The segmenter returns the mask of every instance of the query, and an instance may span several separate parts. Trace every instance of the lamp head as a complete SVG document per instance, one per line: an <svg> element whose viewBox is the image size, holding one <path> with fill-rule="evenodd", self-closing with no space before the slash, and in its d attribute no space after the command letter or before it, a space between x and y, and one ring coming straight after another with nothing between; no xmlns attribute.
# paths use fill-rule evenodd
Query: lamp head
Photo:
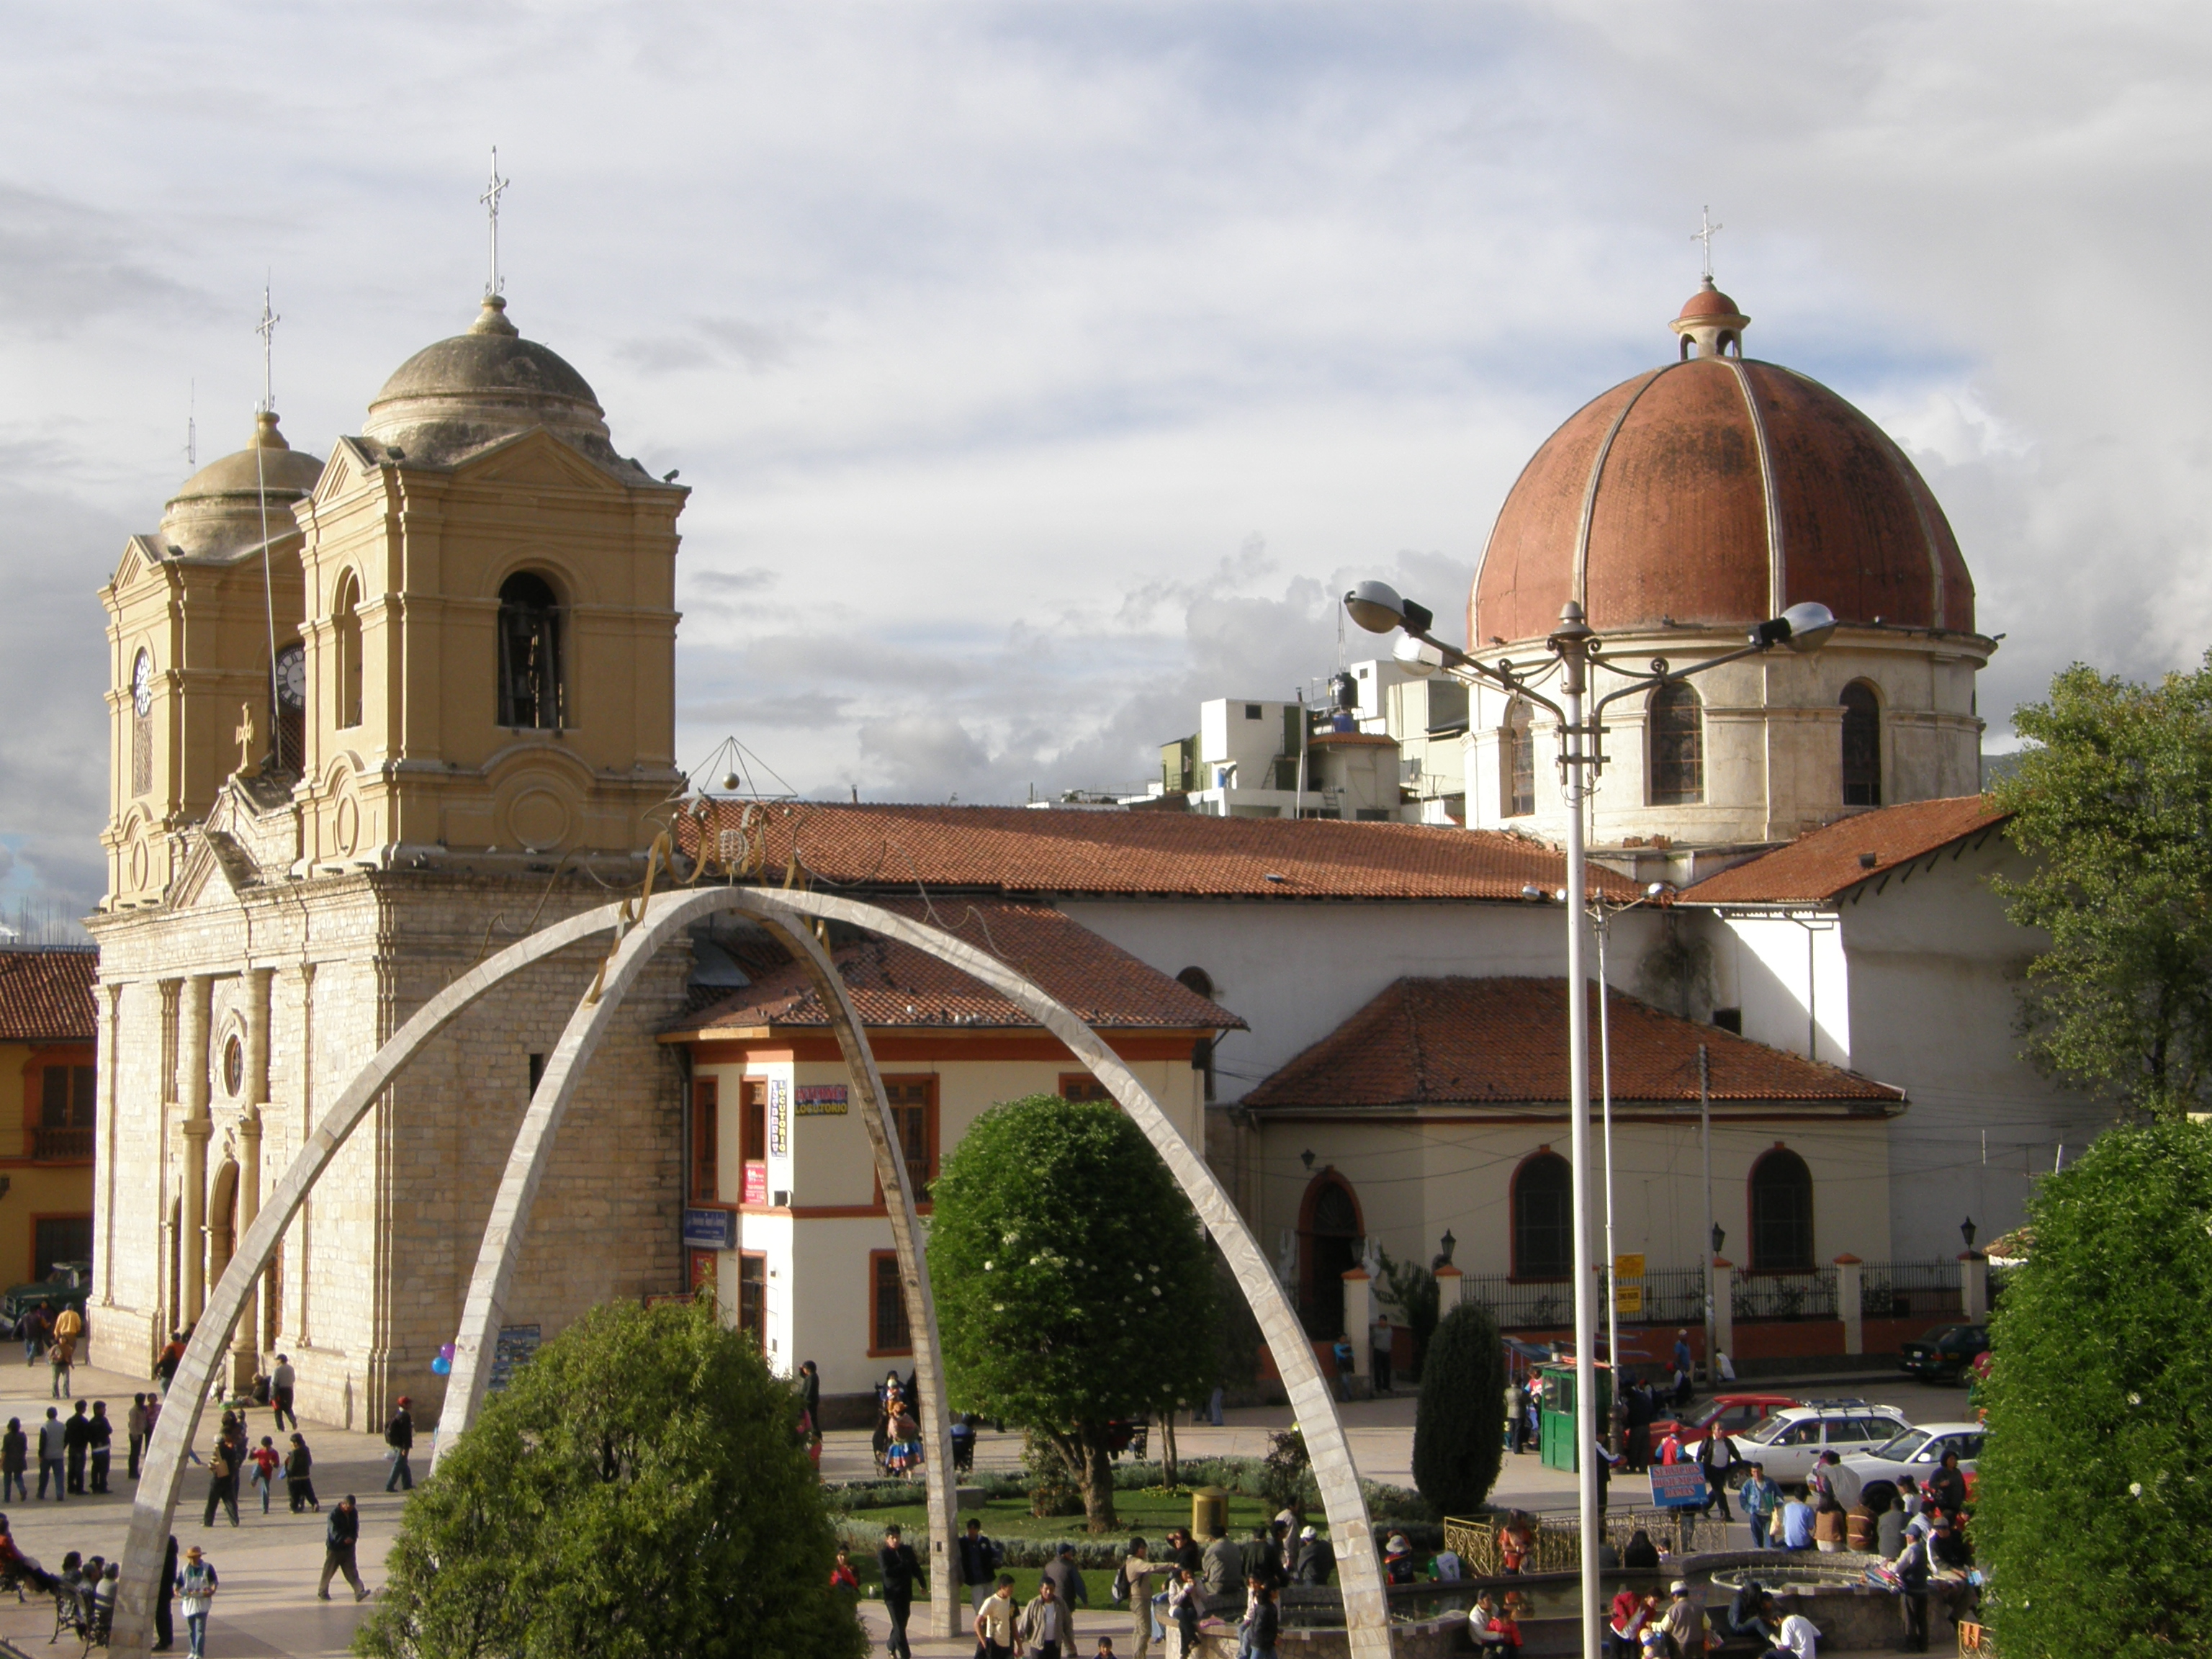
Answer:
<svg viewBox="0 0 2212 1659"><path fill-rule="evenodd" d="M1960 1231L1966 1250L1970 1252L1973 1249L1977 1230L1976 1225L1970 1216L1962 1222Z"/></svg>
<svg viewBox="0 0 2212 1659"><path fill-rule="evenodd" d="M1434 622L1433 612L1402 597L1387 583L1370 580L1359 583L1345 594L1344 604L1355 623L1371 633L1387 633L1401 627L1413 633L1425 633Z"/></svg>
<svg viewBox="0 0 2212 1659"><path fill-rule="evenodd" d="M1656 899L1667 891L1667 884L1662 881L1654 881L1646 886L1644 896L1648 899Z"/></svg>
<svg viewBox="0 0 2212 1659"><path fill-rule="evenodd" d="M1393 657L1401 668L1410 676L1423 678L1432 677L1443 670L1443 653L1436 647L1410 635L1400 638L1394 647Z"/></svg>
<svg viewBox="0 0 2212 1659"><path fill-rule="evenodd" d="M1760 623L1751 631L1751 642L1765 649L1779 644L1802 653L1817 650L1826 642L1838 624L1827 606L1810 600L1790 605L1778 616Z"/></svg>

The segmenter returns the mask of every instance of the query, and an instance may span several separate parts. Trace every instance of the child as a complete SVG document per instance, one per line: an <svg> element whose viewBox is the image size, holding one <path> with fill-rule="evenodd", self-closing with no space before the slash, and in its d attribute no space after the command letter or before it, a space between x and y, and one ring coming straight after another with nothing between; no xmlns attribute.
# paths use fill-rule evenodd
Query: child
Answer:
<svg viewBox="0 0 2212 1659"><path fill-rule="evenodd" d="M1519 1659L1522 1639L1518 1620L1526 1605L1519 1591L1508 1590L1500 1612L1492 1623L1492 1628L1503 1639L1501 1650L1507 1659Z"/></svg>
<svg viewBox="0 0 2212 1659"><path fill-rule="evenodd" d="M259 1444L248 1456L252 1466L252 1484L259 1487L263 1514L269 1514L274 1476L283 1461L274 1448L272 1439L265 1436L261 1437Z"/></svg>
<svg viewBox="0 0 2212 1659"><path fill-rule="evenodd" d="M313 1456L302 1436L295 1431L290 1437L290 1448L284 1462L291 1512L300 1513L303 1508L319 1513L319 1505L312 1480Z"/></svg>
<svg viewBox="0 0 2212 1659"><path fill-rule="evenodd" d="M857 1574L849 1560L848 1549L842 1545L836 1553L836 1560L830 1577L830 1584L833 1589L848 1589L854 1592L856 1600L860 1588Z"/></svg>

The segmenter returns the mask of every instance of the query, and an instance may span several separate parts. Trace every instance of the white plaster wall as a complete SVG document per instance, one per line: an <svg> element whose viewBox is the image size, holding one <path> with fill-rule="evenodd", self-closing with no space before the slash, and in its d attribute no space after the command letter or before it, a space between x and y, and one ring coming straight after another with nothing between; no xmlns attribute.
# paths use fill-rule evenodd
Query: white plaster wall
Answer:
<svg viewBox="0 0 2212 1659"><path fill-rule="evenodd" d="M1842 927L1832 914L1808 909L1796 917L1741 917L1725 921L1713 939L1714 1006L1742 1010L1742 1035L1754 1041L1853 1070L1850 984Z"/></svg>
<svg viewBox="0 0 2212 1659"><path fill-rule="evenodd" d="M1557 905L1522 902L1167 902L1067 900L1060 907L1077 921L1167 974L1201 966L1213 980L1215 1000L1248 1021L1251 1030L1225 1033L1216 1049L1218 1099L1233 1102L1306 1048L1327 1035L1390 983L1406 975L1564 975L1566 917ZM1638 959L1651 946L1657 925L1649 912L1637 909L1617 919L1607 977L1617 986L1633 988Z"/></svg>

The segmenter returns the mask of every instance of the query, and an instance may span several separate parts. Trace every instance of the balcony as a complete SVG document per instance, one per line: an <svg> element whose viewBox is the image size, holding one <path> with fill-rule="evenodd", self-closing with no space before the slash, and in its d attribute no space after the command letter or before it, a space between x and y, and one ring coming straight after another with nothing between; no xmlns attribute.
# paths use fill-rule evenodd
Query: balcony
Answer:
<svg viewBox="0 0 2212 1659"><path fill-rule="evenodd" d="M28 1157L36 1163L89 1163L94 1157L94 1130L90 1127L53 1128L35 1127L27 1131Z"/></svg>

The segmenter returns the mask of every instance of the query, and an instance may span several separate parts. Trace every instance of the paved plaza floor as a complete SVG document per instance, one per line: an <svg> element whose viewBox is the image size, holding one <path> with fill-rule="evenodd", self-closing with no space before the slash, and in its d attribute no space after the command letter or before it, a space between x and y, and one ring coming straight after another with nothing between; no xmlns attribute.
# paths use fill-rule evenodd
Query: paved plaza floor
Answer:
<svg viewBox="0 0 2212 1659"><path fill-rule="evenodd" d="M201 1466L188 1468L174 1529L181 1547L198 1542L220 1572L222 1586L209 1625L210 1659L279 1655L319 1659L345 1654L362 1613L340 1581L329 1604L315 1599L323 1555L324 1516L289 1513L280 1478L270 1512L263 1516L258 1498L241 1502L241 1525L203 1525L208 1477ZM21 1548L52 1571L68 1550L115 1558L124 1544L132 1498L121 1426L142 1381L80 1365L73 1381L78 1397L104 1400L118 1429L110 1494L3 1506ZM382 1491L389 1473L380 1432L349 1432L309 1419L302 1429L316 1456L315 1485L326 1508L350 1491L362 1514L359 1565L372 1591L382 1584L381 1562L397 1528L403 1496ZM1355 1457L1364 1477L1410 1486L1413 1398L1407 1394L1342 1408ZM1286 1407L1231 1410L1222 1426L1179 1425L1178 1451L1183 1457L1264 1455L1267 1433L1291 1422ZM1492 1502L1536 1510L1570 1510L1576 1501L1573 1477L1542 1468L1533 1454L1508 1458ZM33 1437L51 1400L49 1370L0 1358L0 1422L18 1416ZM1879 1378L1847 1390L1901 1407L1914 1420L1938 1420L1962 1414L1962 1395ZM27 1654L50 1652L51 1602L0 1601L0 1640ZM826 1480L866 1479L873 1474L867 1433L855 1430L828 1435L821 1468ZM1011 1471L1020 1467L1021 1436L986 1431L978 1437L978 1467ZM1125 1650L1128 1614L1113 1611L1082 1613L1076 1620L1085 1653L1105 1633ZM933 1659L973 1654L972 1635L950 1642L914 1640L915 1653ZM1646 1481L1632 1478L1614 1483L1613 1502L1641 1506L1650 1501ZM248 1413L252 1441L276 1431L267 1410ZM879 1604L862 1606L880 1650L886 1624ZM204 1456L213 1441L215 1413L204 1419L197 1445ZM428 1462L428 1438L419 1441L414 1462L418 1476ZM1094 1591L1103 1600L1106 1575L1099 1572Z"/></svg>

